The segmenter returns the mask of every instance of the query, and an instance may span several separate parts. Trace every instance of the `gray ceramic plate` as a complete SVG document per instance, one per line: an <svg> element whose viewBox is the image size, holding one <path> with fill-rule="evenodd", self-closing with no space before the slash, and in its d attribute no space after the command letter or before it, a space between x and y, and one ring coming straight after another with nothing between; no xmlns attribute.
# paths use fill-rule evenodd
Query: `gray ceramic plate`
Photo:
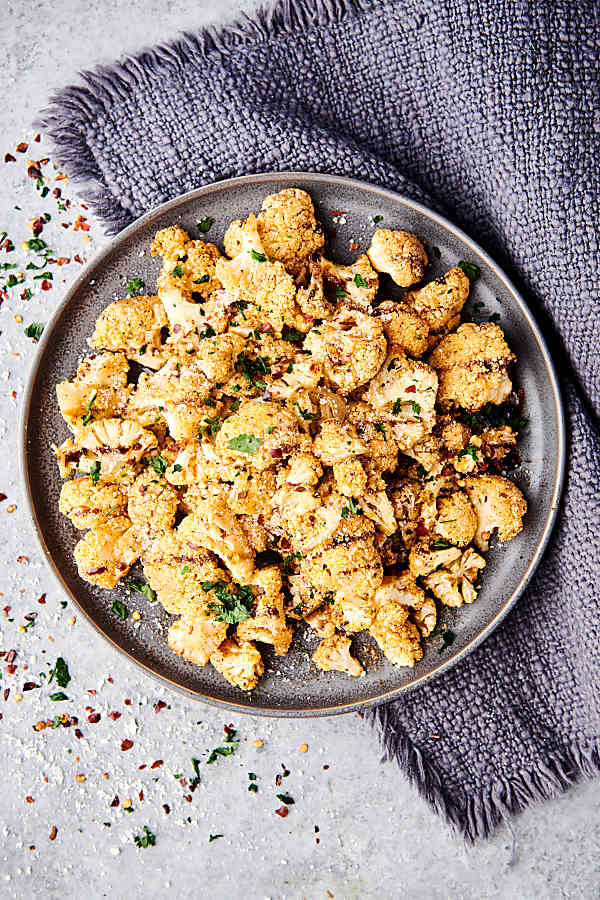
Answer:
<svg viewBox="0 0 600 900"><path fill-rule="evenodd" d="M200 188L152 210L118 235L79 276L45 330L27 390L23 415L22 465L27 500L46 558L65 590L102 635L147 672L201 700L252 713L291 716L332 714L384 702L446 670L487 637L517 600L532 575L547 542L556 513L562 480L564 449L564 421L555 373L544 341L523 299L485 252L449 222L420 205L394 193L350 179L308 173L275 173L241 177ZM57 512L60 480L50 444L64 440L68 433L56 407L55 386L59 380L72 377L100 311L113 299L124 296L129 278L142 277L151 290L160 264L147 252L155 230L176 222L196 234L196 223L208 215L214 219L209 238L219 243L230 220L260 209L263 196L289 186L305 188L313 198L319 218L335 233L329 237L328 255L347 262L351 240L366 249L375 226L369 217L381 215L383 225L416 232L431 247L439 247L441 259L433 258L427 277L435 277L462 258L480 265L482 275L475 285L465 313L470 316L474 303L485 305L478 316L499 313L510 345L518 357L518 381L525 391L529 424L521 441L523 464L515 477L528 498L529 508L523 532L513 541L490 552L477 602L454 613L447 609L442 616L457 636L453 645L440 656L435 646L427 646L423 659L412 669L396 669L377 653L368 639L358 638L357 656L370 659L366 675L359 679L319 671L310 663L310 651L317 641L300 630L288 655L281 660L265 652L266 673L258 688L249 696L228 685L211 667L197 668L170 652L165 639L169 619L158 604L149 604L141 594L127 599L124 587L108 593L80 580L71 554L78 535L68 520ZM142 622L136 629L130 618L124 622L109 611L113 599L120 596L142 611ZM332 212L344 211L344 219L333 225Z"/></svg>

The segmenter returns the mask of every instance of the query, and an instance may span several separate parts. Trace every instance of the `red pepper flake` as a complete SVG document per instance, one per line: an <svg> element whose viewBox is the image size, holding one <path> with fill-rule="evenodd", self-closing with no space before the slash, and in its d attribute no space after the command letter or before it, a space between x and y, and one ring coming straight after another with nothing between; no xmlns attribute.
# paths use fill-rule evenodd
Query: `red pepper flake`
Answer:
<svg viewBox="0 0 600 900"><path fill-rule="evenodd" d="M3 493L0 493L0 502L2 502L7 499L7 495Z"/></svg>
<svg viewBox="0 0 600 900"><path fill-rule="evenodd" d="M53 825L50 831L49 835L49 839L50 841L54 841L56 839L58 831L56 826L54 825Z"/></svg>
<svg viewBox="0 0 600 900"><path fill-rule="evenodd" d="M323 765L323 770L325 771L329 769L329 765L325 764L327 765Z"/></svg>
<svg viewBox="0 0 600 900"><path fill-rule="evenodd" d="M5 690L4 688L3 694L4 700L7 701L10 694L10 688L6 688Z"/></svg>
<svg viewBox="0 0 600 900"><path fill-rule="evenodd" d="M88 716L88 722L91 724L97 724L101 719L101 714L97 712L93 713Z"/></svg>
<svg viewBox="0 0 600 900"><path fill-rule="evenodd" d="M90 227L86 220L85 216L79 215L76 219L74 223L74 231L81 230L86 232L90 230Z"/></svg>
<svg viewBox="0 0 600 900"><path fill-rule="evenodd" d="M140 764L142 765L138 766L138 770L144 770L148 767L147 766L146 764Z"/></svg>
<svg viewBox="0 0 600 900"><path fill-rule="evenodd" d="M144 795L143 790L140 790L139 793L139 799L141 803L144 799Z"/></svg>
<svg viewBox="0 0 600 900"><path fill-rule="evenodd" d="M126 751L132 748L134 745L133 741L129 739L124 739L121 743L121 749L122 751Z"/></svg>
<svg viewBox="0 0 600 900"><path fill-rule="evenodd" d="M418 537L425 537L429 534L428 530L424 524L421 523L416 527L415 532Z"/></svg>
<svg viewBox="0 0 600 900"><path fill-rule="evenodd" d="M48 291L52 289L52 282L47 279L43 279L41 282L41 289L44 291Z"/></svg>
<svg viewBox="0 0 600 900"><path fill-rule="evenodd" d="M4 157L4 161L5 163L16 162L16 158L11 154L10 153L6 153Z"/></svg>
<svg viewBox="0 0 600 900"><path fill-rule="evenodd" d="M27 556L21 555L17 557L17 561L18 563L23 565L28 564L29 561Z"/></svg>
<svg viewBox="0 0 600 900"><path fill-rule="evenodd" d="M120 718L122 714L120 712L116 711L111 711L108 715L109 715L109 717L112 721L116 721Z"/></svg>
<svg viewBox="0 0 600 900"><path fill-rule="evenodd" d="M56 264L59 266L65 265L70 263L70 258L68 257L58 257L56 260Z"/></svg>
<svg viewBox="0 0 600 900"><path fill-rule="evenodd" d="M88 693L94 696L98 695L97 694L97 691L94 689L88 689Z"/></svg>
<svg viewBox="0 0 600 900"><path fill-rule="evenodd" d="M40 687L41 686L33 682L28 682L24 683L23 688L22 687L23 692L32 691L30 690L36 689Z"/></svg>
<svg viewBox="0 0 600 900"><path fill-rule="evenodd" d="M41 171L39 167L39 164L34 162L29 165L27 170L27 174L29 178L36 179L41 178Z"/></svg>
<svg viewBox="0 0 600 900"><path fill-rule="evenodd" d="M6 662L10 664L11 663L13 663L16 657L17 651L14 649L10 649L7 654L6 657Z"/></svg>
<svg viewBox="0 0 600 900"><path fill-rule="evenodd" d="M131 702L132 702L130 698L125 698L124 700L124 704L128 706L131 706Z"/></svg>
<svg viewBox="0 0 600 900"><path fill-rule="evenodd" d="M34 219L31 223L31 227L32 231L35 236L39 235L43 230L44 224L44 220L40 217Z"/></svg>
<svg viewBox="0 0 600 900"><path fill-rule="evenodd" d="M107 679L108 683L113 684L114 684L114 680L113 678L109 676Z"/></svg>
<svg viewBox="0 0 600 900"><path fill-rule="evenodd" d="M33 797L28 795L25 799L28 804L33 804L35 801Z"/></svg>
<svg viewBox="0 0 600 900"><path fill-rule="evenodd" d="M354 252L358 250L359 248L359 244L353 241L349 243L349 249Z"/></svg>
<svg viewBox="0 0 600 900"><path fill-rule="evenodd" d="M416 393L416 386L414 385L409 385L405 390L406 393Z"/></svg>
<svg viewBox="0 0 600 900"><path fill-rule="evenodd" d="M158 768L163 765L163 761L164 760L160 759L153 762L149 768L154 769Z"/></svg>
<svg viewBox="0 0 600 900"><path fill-rule="evenodd" d="M16 152L22 153L26 152L28 148L28 144L25 142L20 142L16 147Z"/></svg>
<svg viewBox="0 0 600 900"><path fill-rule="evenodd" d="M83 734L79 728L76 728L74 732L74 734L77 739L81 739L83 738Z"/></svg>
<svg viewBox="0 0 600 900"><path fill-rule="evenodd" d="M86 210L88 210L87 204L86 206L84 203L81 203L81 207Z"/></svg>
<svg viewBox="0 0 600 900"><path fill-rule="evenodd" d="M154 706L154 710L155 714L158 713L167 706L166 702L161 700L158 700Z"/></svg>
<svg viewBox="0 0 600 900"><path fill-rule="evenodd" d="M343 211L337 210L331 212L331 216L339 216L346 215L347 213L347 211Z"/></svg>
<svg viewBox="0 0 600 900"><path fill-rule="evenodd" d="M39 143L41 139L41 136L38 132L34 138L34 142Z"/></svg>
<svg viewBox="0 0 600 900"><path fill-rule="evenodd" d="M166 815L168 815L170 812L170 806L166 803L162 805L162 807Z"/></svg>
<svg viewBox="0 0 600 900"><path fill-rule="evenodd" d="M82 264L84 263L84 261L80 256L79 254L75 254L73 258L77 263Z"/></svg>
<svg viewBox="0 0 600 900"><path fill-rule="evenodd" d="M39 597L37 601L40 605L44 605L46 602L46 592Z"/></svg>
<svg viewBox="0 0 600 900"><path fill-rule="evenodd" d="M14 674L17 670L17 666L15 665L7 665L5 668L6 673L10 675Z"/></svg>
<svg viewBox="0 0 600 900"><path fill-rule="evenodd" d="M115 795L115 796L111 802L110 805L111 808L115 808L119 806L119 799L118 795Z"/></svg>
<svg viewBox="0 0 600 900"><path fill-rule="evenodd" d="M286 818L289 813L288 807L285 805L283 805L274 811L276 815L280 816L282 818Z"/></svg>
<svg viewBox="0 0 600 900"><path fill-rule="evenodd" d="M188 794L184 796L184 798L186 802L191 803L192 801L192 796L189 794Z"/></svg>

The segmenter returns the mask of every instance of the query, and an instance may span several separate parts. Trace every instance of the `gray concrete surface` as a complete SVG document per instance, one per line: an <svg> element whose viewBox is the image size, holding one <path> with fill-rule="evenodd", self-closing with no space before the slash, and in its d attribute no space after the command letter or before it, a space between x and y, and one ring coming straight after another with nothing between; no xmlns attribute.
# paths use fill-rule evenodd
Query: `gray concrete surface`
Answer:
<svg viewBox="0 0 600 900"><path fill-rule="evenodd" d="M235 754L206 767L206 751L221 744L228 715L168 693L140 676L81 621L52 582L25 521L15 465L18 412L24 384L36 347L22 332L26 323L46 320L80 266L54 266L53 288L45 293L37 280L31 300L20 300L21 287L12 289L0 310L0 491L8 496L0 504L0 607L12 607L5 616L0 611L0 649L17 649L15 674L8 674L4 658L0 688L2 784L0 795L0 898L8 898L230 898L412 898L416 900L500 898L600 898L600 801L597 783L580 784L554 802L527 811L488 842L468 850L452 836L391 765L380 766L375 736L357 715L300 722L233 717L241 742ZM99 0L95 3L3 0L0 37L3 95L0 111L2 154L34 136L29 123L54 88L71 81L79 69L201 25L255 5L234 0L176 4L166 0ZM43 142L0 169L0 233L6 229L15 242L20 269L26 260L17 243L27 236L27 221L47 209L53 216L41 235L58 255L89 257L103 242L102 230L78 204L61 213L51 195L43 202L26 173L26 160L47 155ZM72 680L66 689L70 702L52 702L43 677L60 654L69 662ZM74 726L33 731L32 724L64 711L78 717L83 737L77 740ZM175 776L192 777L192 757L201 757L201 786L191 795ZM285 820L274 814L282 789L296 800ZM79 213L89 217L91 232L60 228L60 221L73 221ZM156 845L137 849L133 839L147 825L156 835ZM248 793L248 772L257 773L258 793ZM273 781L283 765L291 772L278 789ZM98 724L88 723L86 705L102 714ZM29 612L38 612L34 627L25 628ZM158 698L169 705L158 714L153 711ZM67 196L74 197L73 187L57 181ZM23 692L28 679L43 687ZM134 741L131 750L121 750L122 739ZM44 171L56 178L51 162ZM123 713L114 722L108 711ZM128 797L133 811L123 811ZM119 807L109 805L118 794Z"/></svg>

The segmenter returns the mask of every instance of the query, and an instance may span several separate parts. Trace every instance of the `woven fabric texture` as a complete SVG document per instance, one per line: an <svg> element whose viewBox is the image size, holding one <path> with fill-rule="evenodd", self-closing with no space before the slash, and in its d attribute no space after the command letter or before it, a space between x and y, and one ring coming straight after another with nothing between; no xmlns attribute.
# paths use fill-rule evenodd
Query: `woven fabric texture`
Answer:
<svg viewBox="0 0 600 900"><path fill-rule="evenodd" d="M43 118L70 173L90 181L93 206L113 232L159 203L203 183L249 172L289 169L335 172L393 188L435 207L478 240L507 271L527 297L561 366L570 442L563 510L544 559L526 594L491 638L442 678L372 713L388 757L393 757L434 807L470 840L487 835L497 822L535 800L557 794L579 776L600 772L600 601L598 595L600 512L600 442L597 417L600 406L598 221L600 112L597 103L597 53L600 37L594 2L526 0L401 0L286 0L224 31L207 30L84 75L82 84L60 92Z"/></svg>

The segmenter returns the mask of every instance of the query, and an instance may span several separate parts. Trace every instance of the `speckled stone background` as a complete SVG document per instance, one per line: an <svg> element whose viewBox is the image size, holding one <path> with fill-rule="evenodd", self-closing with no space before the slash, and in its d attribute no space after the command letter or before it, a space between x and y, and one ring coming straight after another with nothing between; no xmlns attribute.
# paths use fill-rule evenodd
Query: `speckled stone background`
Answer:
<svg viewBox="0 0 600 900"><path fill-rule="evenodd" d="M69 608L45 568L23 513L15 461L19 404L36 345L22 331L31 321L46 321L79 263L51 267L53 288L43 292L31 269L23 286L11 289L0 310L0 491L8 496L0 504L0 611L0 650L16 649L12 675L1 660L0 735L3 782L0 797L0 898L160 897L225 899L240 894L248 898L409 898L416 900L500 898L600 898L600 796L597 783L581 784L557 801L526 812L487 843L468 850L447 831L391 765L380 766L375 736L357 715L301 722L237 718L232 722L241 740L236 753L207 767L207 751L222 744L228 716L160 689L112 652ZM174 4L166 0L99 0L94 4L3 0L0 38L4 101L0 109L0 230L14 239L20 272L27 260L17 245L30 235L28 221L46 211L52 215L41 236L58 256L89 258L104 242L102 231L76 202L62 213L51 193L44 201L26 172L26 161L47 156L47 147L33 143L31 121L54 87L72 82L79 68L110 61L117 55L253 8L250 0ZM60 654L68 661L72 680L65 690L70 701L52 702L46 674ZM32 725L64 712L77 717L82 738L75 737L75 725L34 731ZM147 825L156 836L156 845L138 850L133 839ZM73 187L57 178L51 162L43 170L65 197L74 198ZM273 814L284 791L296 800L285 819ZM83 214L91 225L90 232L60 227ZM191 795L192 757L200 759L201 784ZM258 793L248 793L249 771L257 774ZM31 145L23 155L13 152L21 139ZM26 285L35 291L28 302L19 298ZM17 156L17 163L1 164L6 151ZM275 777L285 769L291 773L276 788ZM37 613L34 626L25 628L29 613ZM121 750L124 738L134 743L130 750ZM41 687L23 692L28 680ZM158 699L168 705L155 713Z"/></svg>

